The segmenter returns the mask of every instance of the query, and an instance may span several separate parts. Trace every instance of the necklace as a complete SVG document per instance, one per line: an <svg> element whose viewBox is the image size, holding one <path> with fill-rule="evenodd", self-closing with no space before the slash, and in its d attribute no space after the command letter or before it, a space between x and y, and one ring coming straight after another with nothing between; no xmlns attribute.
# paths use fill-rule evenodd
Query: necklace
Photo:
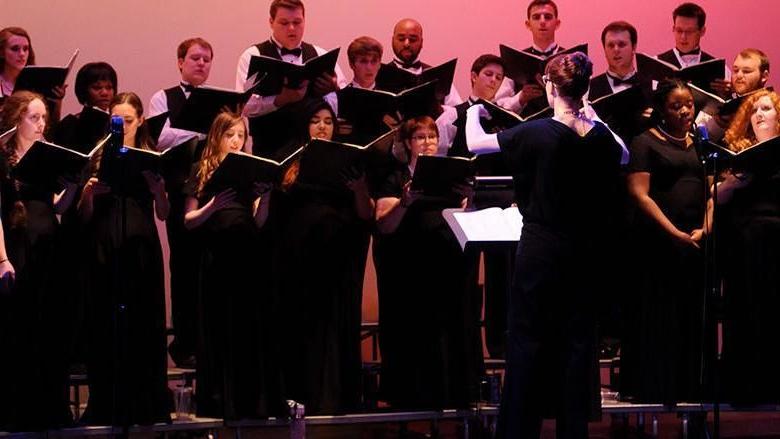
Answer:
<svg viewBox="0 0 780 439"><path fill-rule="evenodd" d="M682 138L673 136L667 132L663 129L662 129L660 125L656 125L656 128L666 137L673 140L680 142L684 142L688 139L689 135L689 133L685 132L685 136L681 137Z"/></svg>

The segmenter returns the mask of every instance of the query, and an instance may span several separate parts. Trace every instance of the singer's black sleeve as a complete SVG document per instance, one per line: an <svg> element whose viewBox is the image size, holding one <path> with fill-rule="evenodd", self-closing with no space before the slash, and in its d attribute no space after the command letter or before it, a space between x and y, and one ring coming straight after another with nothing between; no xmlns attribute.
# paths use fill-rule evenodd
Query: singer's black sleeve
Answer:
<svg viewBox="0 0 780 439"><path fill-rule="evenodd" d="M650 153L651 148L647 138L650 134L646 132L634 139L629 148L629 162L626 170L630 173L639 172L651 172Z"/></svg>

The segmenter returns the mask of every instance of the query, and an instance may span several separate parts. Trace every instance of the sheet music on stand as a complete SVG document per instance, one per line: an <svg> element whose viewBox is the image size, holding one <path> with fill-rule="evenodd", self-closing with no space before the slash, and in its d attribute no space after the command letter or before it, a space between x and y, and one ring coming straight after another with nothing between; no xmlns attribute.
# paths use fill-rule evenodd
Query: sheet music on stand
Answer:
<svg viewBox="0 0 780 439"><path fill-rule="evenodd" d="M519 241L522 227L522 216L515 205L504 209L497 207L471 211L467 211L461 208L457 209L444 209L441 214L454 234L463 250L472 249L483 249L496 246L514 245Z"/></svg>

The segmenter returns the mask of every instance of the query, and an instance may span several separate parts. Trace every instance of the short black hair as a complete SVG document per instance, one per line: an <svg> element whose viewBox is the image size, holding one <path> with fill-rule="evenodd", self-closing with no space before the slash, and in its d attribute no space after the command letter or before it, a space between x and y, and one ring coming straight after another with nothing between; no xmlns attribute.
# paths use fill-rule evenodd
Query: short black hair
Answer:
<svg viewBox="0 0 780 439"><path fill-rule="evenodd" d="M118 85L117 74L114 68L109 64L105 62L92 62L84 65L80 68L76 76L75 85L75 92L78 102L83 105L89 105L89 87L96 82L105 80L111 82L116 93L118 89Z"/></svg>

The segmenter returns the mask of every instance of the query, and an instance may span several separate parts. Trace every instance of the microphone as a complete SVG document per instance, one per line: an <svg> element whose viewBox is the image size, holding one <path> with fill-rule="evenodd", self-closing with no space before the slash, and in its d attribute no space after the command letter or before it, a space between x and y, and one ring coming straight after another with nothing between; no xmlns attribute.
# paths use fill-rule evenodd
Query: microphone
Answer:
<svg viewBox="0 0 780 439"><path fill-rule="evenodd" d="M124 120L122 116L116 115L112 115L110 122L110 135L111 133L110 144L113 151L118 154L122 154L124 151Z"/></svg>

